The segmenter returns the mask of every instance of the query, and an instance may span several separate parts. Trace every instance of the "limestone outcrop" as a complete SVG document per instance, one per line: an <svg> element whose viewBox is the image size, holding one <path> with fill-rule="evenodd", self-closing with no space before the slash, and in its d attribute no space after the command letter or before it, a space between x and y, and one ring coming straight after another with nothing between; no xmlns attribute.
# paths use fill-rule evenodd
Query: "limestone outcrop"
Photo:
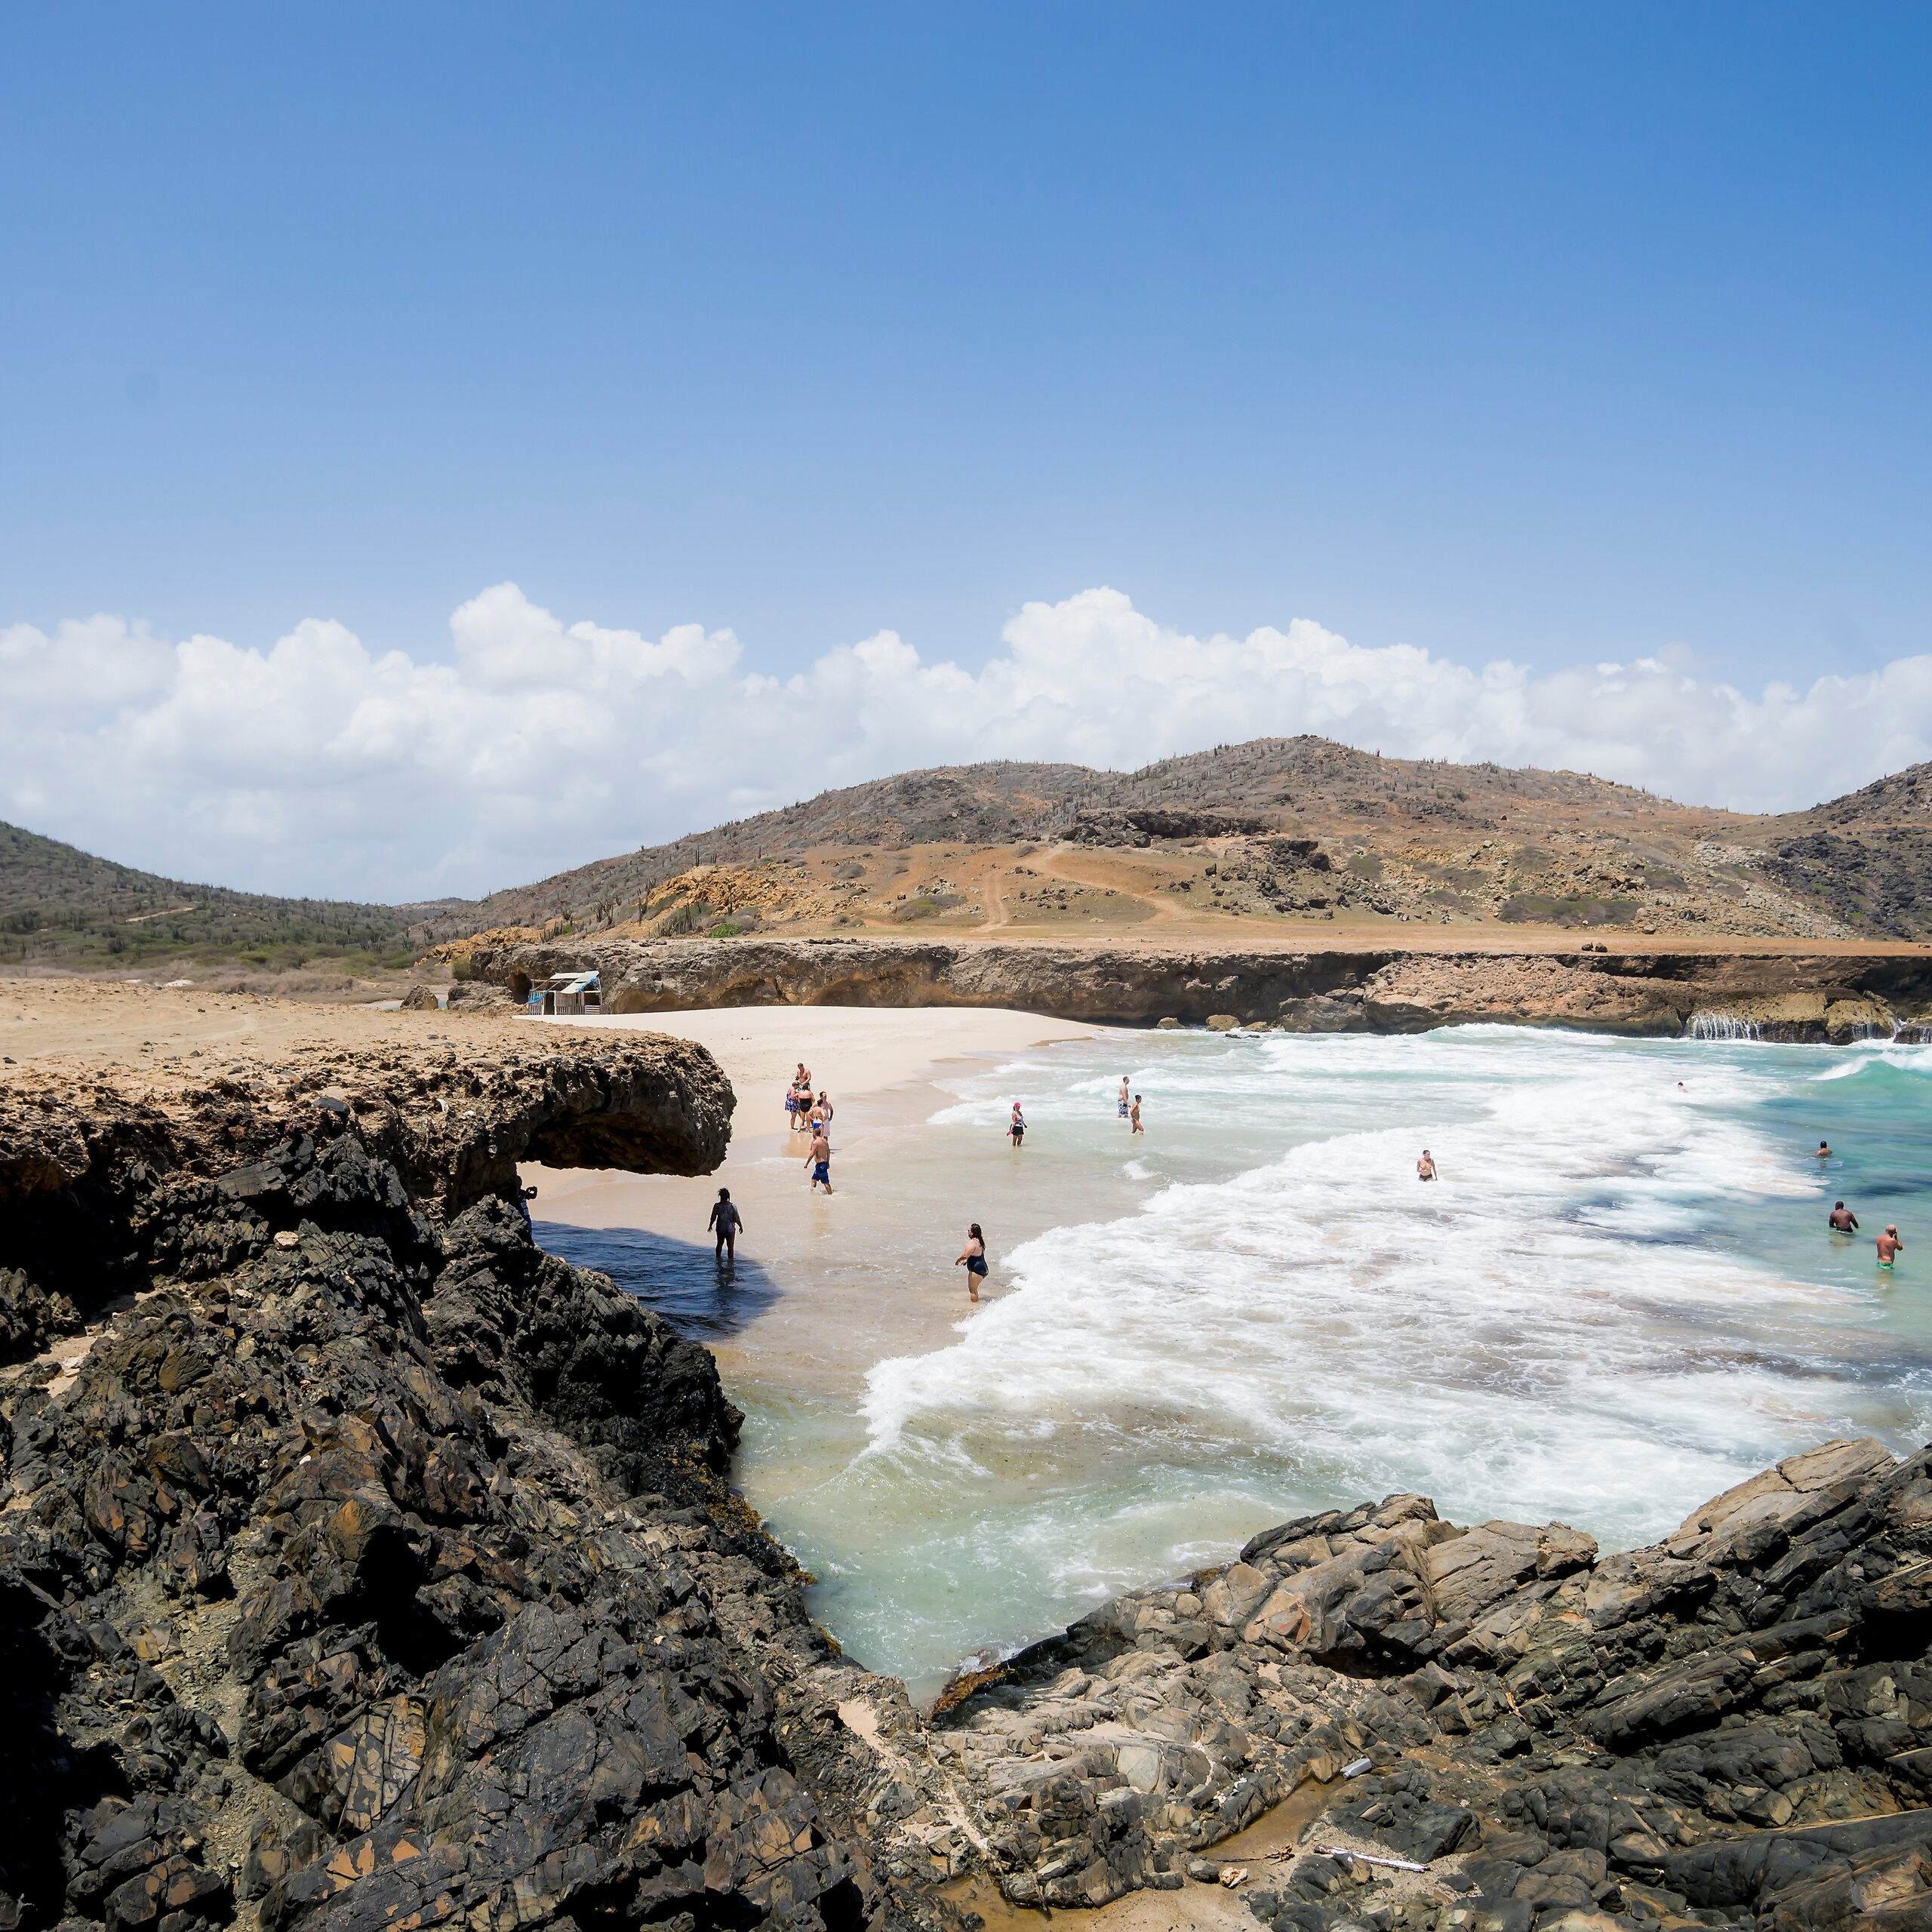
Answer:
<svg viewBox="0 0 1932 1932"><path fill-rule="evenodd" d="M518 997L554 973L596 968L602 974L604 1011L636 1013L749 1004L998 1005L1103 1024L1152 1025L1164 1016L1199 1025L1214 1013L1296 1030L1400 1033L1477 1021L1564 1026L1632 1035L1679 1036L1700 1016L1777 1038L1844 1041L1921 1022L1932 1011L1932 956L1897 953L1804 955L1669 952L1462 952L1414 949L1306 952L1166 947L1150 944L921 941L866 937L791 940L747 937L733 940L525 943L478 950L474 962L481 978Z"/></svg>

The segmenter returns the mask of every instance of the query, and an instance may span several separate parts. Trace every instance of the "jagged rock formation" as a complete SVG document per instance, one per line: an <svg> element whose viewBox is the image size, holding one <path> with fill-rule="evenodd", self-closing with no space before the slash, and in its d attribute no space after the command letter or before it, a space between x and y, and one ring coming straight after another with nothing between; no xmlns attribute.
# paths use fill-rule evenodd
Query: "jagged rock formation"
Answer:
<svg viewBox="0 0 1932 1932"><path fill-rule="evenodd" d="M439 1924L857 1927L877 1910L878 1882L835 1801L851 1737L818 1711L862 1676L808 1623L792 1564L723 1487L737 1421L709 1357L608 1282L537 1251L514 1183L518 1153L689 1168L715 1164L728 1136L731 1090L700 1050L650 1039L509 1055L428 1054L426 1063L302 1055L203 1088L23 1075L0 1090L0 1238L50 1288L99 1306L103 1275L130 1297L61 1360L24 1364L0 1380L0 1925L188 1932L238 1922L276 1932ZM70 1277L57 1251L64 1236L86 1262Z"/></svg>
<svg viewBox="0 0 1932 1932"><path fill-rule="evenodd" d="M1017 1658L951 1712L935 1744L944 1780L970 1792L1008 1896L1049 1905L1097 1904L1137 1886L1177 1887L1217 1868L1200 1854L1309 1781L1333 1784L1329 1807L1292 1857L1245 1894L1252 1913L1274 1932L1339 1932L1343 1926L1522 1932L1535 1925L1751 1921L1784 1932L1832 1926L1924 1927L1932 1912L1932 1451L1900 1464L1878 1443L1850 1441L1795 1457L1700 1508L1663 1546L1599 1559L1592 1540L1559 1525L1448 1525L1414 1495L1299 1519L1253 1539L1235 1563L1171 1588L1121 1597ZM1390 1878L1358 1854L1426 1867Z"/></svg>
<svg viewBox="0 0 1932 1932"><path fill-rule="evenodd" d="M1102 1023L1151 1024L1166 1017L1198 1025L1215 1014L1296 1030L1407 1032L1476 1020L1550 1025L1636 1035L1681 1035L1699 1014L1741 1018L1768 1038L1842 1041L1918 1022L1932 1008L1932 958L1898 955L1789 956L1662 952L1466 953L1399 950L1303 952L1125 945L759 937L730 940L577 941L512 944L478 952L475 970L517 998L551 974L596 968L602 973L604 1010L621 1013L765 1004L1001 1006Z"/></svg>

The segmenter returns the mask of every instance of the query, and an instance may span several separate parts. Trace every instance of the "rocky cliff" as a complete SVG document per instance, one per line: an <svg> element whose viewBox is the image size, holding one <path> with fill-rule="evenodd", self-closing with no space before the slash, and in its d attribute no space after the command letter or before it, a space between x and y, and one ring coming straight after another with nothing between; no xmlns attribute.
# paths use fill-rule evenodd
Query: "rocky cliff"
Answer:
<svg viewBox="0 0 1932 1932"><path fill-rule="evenodd" d="M968 1887L1047 1908L1217 1884L1226 1841L1291 1796L1312 1823L1247 1866L1232 1910L1277 1932L1575 1932L1753 1922L1767 1932L1919 1932L1932 1912L1932 1451L1901 1463L1875 1442L1838 1442L1795 1457L1701 1508L1660 1546L1609 1556L1562 1524L1449 1524L1415 1495L1325 1512L1263 1531L1226 1564L1112 1601L918 1717L900 1684L844 1660L804 1611L797 1569L725 1486L737 1421L710 1358L600 1276L565 1266L531 1244L510 1150L694 1168L722 1153L731 1091L703 1054L645 1035L515 1047L497 1034L477 1050L231 1063L214 1082L71 1076L54 1063L0 1083L0 1257L41 1327L12 1336L0 1377L0 1926L8 1932L379 1932L389 1928L976 1929Z"/></svg>
<svg viewBox="0 0 1932 1932"><path fill-rule="evenodd" d="M1104 1024L1200 1023L1216 1015L1297 1030L1406 1032L1478 1020L1557 1026L1631 1035L1678 1036L1702 1015L1773 1038L1842 1041L1920 1022L1932 1008L1932 955L1900 953L1847 955L1582 950L1552 953L1401 950L1302 952L1131 945L900 940L869 938L566 942L486 948L475 958L479 977L518 998L554 972L599 968L607 1011L638 1012L766 1004L1001 1006Z"/></svg>
<svg viewBox="0 0 1932 1932"><path fill-rule="evenodd" d="M315 1053L231 1065L218 1080L77 1078L57 1063L0 1087L0 1251L17 1312L0 1401L0 1927L97 1924L127 1932L525 1924L856 1927L878 1912L879 1886L838 1793L858 1745L826 1710L862 1678L804 1615L795 1568L724 1487L737 1420L708 1356L607 1281L544 1256L531 1244L514 1169L518 1157L693 1171L722 1157L731 1089L701 1050L645 1039L390 1057ZM33 1359L49 1331L76 1337Z"/></svg>

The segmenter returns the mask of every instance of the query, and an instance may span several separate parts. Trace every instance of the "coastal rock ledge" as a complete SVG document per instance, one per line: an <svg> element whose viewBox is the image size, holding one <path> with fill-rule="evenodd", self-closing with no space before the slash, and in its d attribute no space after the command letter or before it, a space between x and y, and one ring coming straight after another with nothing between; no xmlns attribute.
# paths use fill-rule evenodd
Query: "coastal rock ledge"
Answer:
<svg viewBox="0 0 1932 1932"><path fill-rule="evenodd" d="M710 1358L603 1278L545 1257L530 1241L514 1175L518 1152L695 1169L722 1156L731 1091L701 1051L636 1034L516 1047L508 1033L475 1048L229 1061L217 1081L41 1065L0 1081L0 1278L20 1316L0 1351L0 1932L417 1932L427 1927L978 1931L980 1907L1099 1906L1140 1889L1174 1894L1174 1921L1298 1932L1587 1932L1693 1923L1791 1932L1932 1928L1932 1451L1901 1462L1875 1441L1837 1441L1794 1457L1704 1506L1660 1546L1609 1556L1562 1524L1447 1524L1417 1495L1313 1515L1259 1534L1229 1564L1114 1600L917 1714L897 1681L865 1672L810 1622L797 1568L727 1487L737 1421Z"/></svg>
<svg viewBox="0 0 1932 1932"><path fill-rule="evenodd" d="M1820 954L1712 952L1620 943L1618 949L1454 951L1396 945L1380 949L1177 946L1148 943L906 940L880 937L777 938L559 940L540 943L479 944L466 951L464 995L484 987L518 1001L555 974L598 970L605 1011L623 1014L772 1004L878 1007L1004 1007L1094 1024L1152 1025L1164 1019L1202 1025L1218 1017L1297 1032L1399 1034L1479 1022L1556 1026L1631 1036L1677 1037L1706 1026L1743 1037L1839 1043L1921 1029L1932 1017L1932 952L1909 949Z"/></svg>

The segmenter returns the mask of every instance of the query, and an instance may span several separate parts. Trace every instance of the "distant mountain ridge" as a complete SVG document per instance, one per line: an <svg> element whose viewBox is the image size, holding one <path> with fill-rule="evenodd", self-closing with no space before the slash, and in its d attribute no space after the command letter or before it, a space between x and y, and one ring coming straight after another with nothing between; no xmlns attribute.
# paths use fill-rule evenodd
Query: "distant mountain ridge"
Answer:
<svg viewBox="0 0 1932 1932"><path fill-rule="evenodd" d="M1267 833L1319 846L1337 878L1374 883L1336 897L1340 907L1401 903L1406 917L1592 923L1700 916L1696 905L1759 902L1760 922L1709 929L1932 938L1932 764L1913 767L1799 813L1754 817L1680 803L1588 774L1392 758L1309 735L1225 745L1117 773L1068 763L999 761L902 773L846 787L667 842L605 858L478 900L401 906L294 899L190 884L124 866L19 828L0 825L0 963L104 970L180 960L237 960L271 968L320 960L400 964L429 944L487 928L567 924L583 929L643 919L660 888L704 866L805 867L866 921L900 919L899 901L933 907L963 930L995 905L942 878L893 885L922 854L1004 851L1011 867L1020 848L1197 844L1233 833ZM1278 912L1233 890L1227 872L1191 905ZM1135 888L1095 887L1101 898L1133 899ZM1157 833L1121 832L1126 815ZM1029 885L1017 896L1038 905L1043 888Z"/></svg>
<svg viewBox="0 0 1932 1932"><path fill-rule="evenodd" d="M169 961L235 961L273 969L324 961L357 965L405 964L416 949L408 935L425 909L276 897L168 878L96 857L69 844L0 822L0 966L60 966L87 970L146 967Z"/></svg>

